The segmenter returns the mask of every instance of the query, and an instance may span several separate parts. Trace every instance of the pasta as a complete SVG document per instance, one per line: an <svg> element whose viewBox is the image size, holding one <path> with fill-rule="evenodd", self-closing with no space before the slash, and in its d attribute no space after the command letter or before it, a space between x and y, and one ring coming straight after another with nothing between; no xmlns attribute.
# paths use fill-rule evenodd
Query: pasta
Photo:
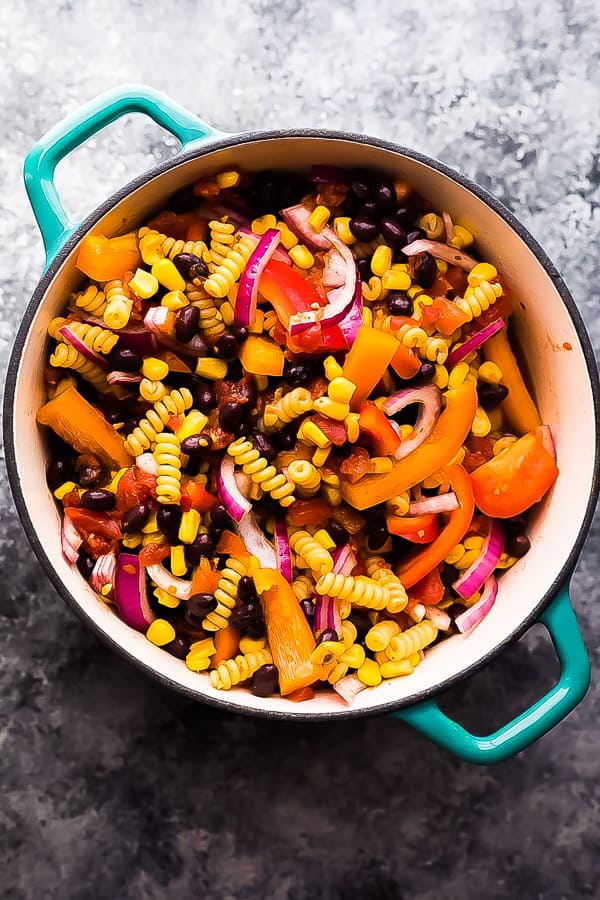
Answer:
<svg viewBox="0 0 600 900"><path fill-rule="evenodd" d="M157 502L164 504L173 504L178 503L181 497L180 485L181 481L181 453L179 440L175 434L163 432L156 435L155 442L154 457L158 467L158 473L156 483Z"/></svg>
<svg viewBox="0 0 600 900"><path fill-rule="evenodd" d="M149 410L126 440L124 444L131 455L137 457L150 448L155 443L157 435L162 431L171 417L180 415L192 406L192 395L186 387L180 389L176 389L167 394L154 404L154 408Z"/></svg>
<svg viewBox="0 0 600 900"><path fill-rule="evenodd" d="M239 581L242 576L247 574L247 569L244 562L229 557L214 594L217 603L216 608L207 615L202 624L204 629L208 631L216 631L226 626L232 610L236 603Z"/></svg>
<svg viewBox="0 0 600 900"><path fill-rule="evenodd" d="M260 456L259 451L254 448L250 442L241 438L229 445L228 450L229 455L233 457L236 463L242 467L244 473L250 477L252 482L268 493L284 507L291 505L294 501L293 493L294 486L283 473L277 471L276 467L268 464L267 460Z"/></svg>

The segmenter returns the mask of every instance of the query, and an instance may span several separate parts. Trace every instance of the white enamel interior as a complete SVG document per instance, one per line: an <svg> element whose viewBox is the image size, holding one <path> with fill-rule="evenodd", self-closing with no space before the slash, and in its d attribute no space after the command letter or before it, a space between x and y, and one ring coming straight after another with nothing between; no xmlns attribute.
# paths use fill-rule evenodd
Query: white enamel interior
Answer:
<svg viewBox="0 0 600 900"><path fill-rule="evenodd" d="M424 164L391 151L347 140L306 137L259 139L192 159L157 177L123 199L92 230L109 234L123 233L139 224L177 189L206 174L233 167L255 170L266 167L306 169L312 163L373 167L407 179L439 209L448 209L454 221L465 225L476 234L478 251L504 273L516 298L515 315L520 341L526 352L542 418L550 425L557 444L560 477L531 528L532 549L527 556L501 578L497 602L491 613L471 635L454 637L432 649L412 676L389 681L358 695L353 708L364 710L395 702L406 704L415 694L435 689L450 678L478 663L494 646L505 641L531 613L557 577L565 563L584 516L592 484L596 438L591 385L578 337L564 304L542 266L518 235L486 204L450 178ZM59 513L44 480L45 454L44 432L36 425L35 412L44 401L42 371L47 350L46 327L50 318L59 314L69 293L80 283L72 252L53 280L35 314L21 359L15 399L15 442L18 471L27 508L42 545L57 574L84 614L108 637L145 666L200 698L217 697L249 710L269 710L299 716L318 713L343 716L348 709L333 692L298 705L280 698L260 699L239 688L226 694L213 690L206 675L195 675L177 660L122 623L109 606L102 602L61 556Z"/></svg>

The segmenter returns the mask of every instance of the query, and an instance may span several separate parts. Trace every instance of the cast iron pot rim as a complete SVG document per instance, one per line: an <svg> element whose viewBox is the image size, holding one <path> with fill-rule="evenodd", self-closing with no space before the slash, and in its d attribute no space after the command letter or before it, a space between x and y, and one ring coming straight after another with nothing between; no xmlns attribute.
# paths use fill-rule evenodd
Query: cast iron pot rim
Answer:
<svg viewBox="0 0 600 900"><path fill-rule="evenodd" d="M481 670L532 626L573 571L587 537L600 487L600 442L596 440L594 470L589 500L579 530L564 566L536 607L509 635L474 664L431 688L405 699L381 704L371 709L344 709L339 712L300 713L246 708L232 700L201 696L192 689L177 683L142 661L101 629L94 619L86 613L58 576L40 541L30 518L20 485L13 438L14 396L20 359L28 332L35 313L60 266L87 232L121 200L160 175L193 159L210 154L217 150L248 143L278 139L309 138L344 141L373 146L413 160L436 170L476 196L501 217L524 242L548 274L570 315L581 345L592 389L595 421L600 423L600 384L592 345L579 310L557 269L543 249L516 217L494 197L461 173L434 158L394 143L362 134L316 129L289 129L283 130L249 132L218 138L206 145L193 145L127 183L98 207L76 228L45 271L26 309L16 336L8 367L4 401L4 440L8 477L18 514L31 547L58 592L84 623L119 654L165 686L191 698L232 712L275 719L317 721L331 718L346 719L396 712L438 695Z"/></svg>

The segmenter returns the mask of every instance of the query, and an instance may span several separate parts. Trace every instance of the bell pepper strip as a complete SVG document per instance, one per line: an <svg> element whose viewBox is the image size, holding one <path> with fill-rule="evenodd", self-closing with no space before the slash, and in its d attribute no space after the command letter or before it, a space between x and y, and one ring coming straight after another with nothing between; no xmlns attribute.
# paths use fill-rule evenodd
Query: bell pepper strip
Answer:
<svg viewBox="0 0 600 900"><path fill-rule="evenodd" d="M510 346L506 328L487 340L483 347L483 354L486 360L493 362L499 367L502 373L502 384L508 388L509 393L502 403L501 408L510 426L516 430L518 434L526 434L542 424L540 416L525 384L516 359Z"/></svg>
<svg viewBox="0 0 600 900"><path fill-rule="evenodd" d="M451 335L458 328L465 324L468 320L466 314L453 302L442 296L434 297L432 305L422 307L422 327L427 328L431 326L435 326L439 332L447 336Z"/></svg>
<svg viewBox="0 0 600 900"><path fill-rule="evenodd" d="M429 513L415 516L398 516L388 515L386 519L386 525L389 533L401 537L414 543L429 543L438 537L440 531L438 515Z"/></svg>
<svg viewBox="0 0 600 900"><path fill-rule="evenodd" d="M262 273L259 282L259 294L270 303L284 327L288 330L290 317L296 313L307 312L315 308L314 304L321 308L322 302L314 287L296 271L286 264L278 260L271 259Z"/></svg>
<svg viewBox="0 0 600 900"><path fill-rule="evenodd" d="M555 460L549 452L539 443L534 434L528 433L475 470L471 476L477 506L488 517L507 518L521 514L544 496L556 479L558 470Z"/></svg>
<svg viewBox="0 0 600 900"><path fill-rule="evenodd" d="M135 271L140 262L140 256L136 232L132 232L122 236L110 238L100 235L87 235L81 243L76 260L76 266L86 275L95 281L102 282L122 278L127 270Z"/></svg>
<svg viewBox="0 0 600 900"><path fill-rule="evenodd" d="M470 430L477 407L477 395L474 383L467 379L461 386L445 392L446 405L430 435L419 447L402 459L394 462L392 471L384 474L366 475L354 484L345 479L340 479L343 498L353 507L362 510L386 501L393 496L409 489L450 463L461 447Z"/></svg>
<svg viewBox="0 0 600 900"><path fill-rule="evenodd" d="M445 475L457 497L460 504L459 508L450 513L447 523L440 533L438 537L421 552L395 569L396 573L406 588L411 588L423 579L437 566L442 563L445 558L462 539L466 533L472 521L474 510L474 499L471 478L460 464L447 467Z"/></svg>
<svg viewBox="0 0 600 900"><path fill-rule="evenodd" d="M372 401L365 401L360 405L359 414L359 427L361 434L367 436L375 456L393 456L400 445L401 438L386 415Z"/></svg>
<svg viewBox="0 0 600 900"><path fill-rule="evenodd" d="M213 638L216 650L215 654L211 658L211 667L214 668L224 661L235 657L239 650L239 643L241 636L241 632L231 624L215 633Z"/></svg>
<svg viewBox="0 0 600 900"><path fill-rule="evenodd" d="M191 581L190 595L201 593L212 593L216 590L221 576L221 572L214 570L209 562L208 558L202 558L198 566L195 569Z"/></svg>
<svg viewBox="0 0 600 900"><path fill-rule="evenodd" d="M311 660L311 654L315 646L314 636L291 586L281 573L272 568L262 568L254 574L254 579L256 590L260 597L265 620L269 646L279 674L279 683L281 694L285 695L314 683L319 677L318 669Z"/></svg>
<svg viewBox="0 0 600 900"><path fill-rule="evenodd" d="M301 702L313 699L315 695L315 692L312 687L308 686L293 691L287 695L287 699L288 699L294 702Z"/></svg>
<svg viewBox="0 0 600 900"><path fill-rule="evenodd" d="M236 534L226 529L221 536L217 548L217 553L223 555L227 555L238 559L246 565L250 562L251 556L246 547L243 540Z"/></svg>
<svg viewBox="0 0 600 900"><path fill-rule="evenodd" d="M288 508L286 517L289 526L300 527L306 525L324 525L327 519L331 517L332 509L325 499L319 498L306 500L297 499L294 504Z"/></svg>
<svg viewBox="0 0 600 900"><path fill-rule="evenodd" d="M183 511L187 511L192 508L202 513L210 511L214 505L218 503L217 497L207 491L205 485L202 483L190 480L183 485L181 491L181 499L180 504Z"/></svg>
<svg viewBox="0 0 600 900"><path fill-rule="evenodd" d="M257 375L264 375L281 377L283 373L285 358L280 346L270 339L258 335L250 334L247 339L241 346L239 352L239 358L246 372Z"/></svg>
<svg viewBox="0 0 600 900"><path fill-rule="evenodd" d="M437 605L442 599L445 593L445 589L441 579L439 565L431 570L428 574L414 585L411 589L409 595L409 601L414 600L428 606Z"/></svg>
<svg viewBox="0 0 600 900"><path fill-rule="evenodd" d="M391 334L363 325L359 328L355 339L344 361L343 368L343 375L357 386L351 400L351 408L357 411L361 403L366 400L393 360L399 345L397 340Z"/></svg>
<svg viewBox="0 0 600 900"><path fill-rule="evenodd" d="M396 351L390 365L399 378L409 379L418 373L421 367L421 361L414 351L410 348L398 342Z"/></svg>

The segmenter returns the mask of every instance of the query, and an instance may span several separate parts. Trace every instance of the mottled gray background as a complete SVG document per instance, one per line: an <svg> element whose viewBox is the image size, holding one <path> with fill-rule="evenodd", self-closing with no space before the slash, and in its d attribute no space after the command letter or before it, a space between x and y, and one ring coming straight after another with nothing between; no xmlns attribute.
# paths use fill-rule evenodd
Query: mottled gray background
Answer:
<svg viewBox="0 0 600 900"><path fill-rule="evenodd" d="M600 693L597 686L570 719L520 757L490 770L461 764L390 717L331 725L272 724L240 718L187 702L157 687L90 637L50 587L24 541L2 469L0 507L1 622L0 645L0 896L7 898L233 898L395 900L598 897ZM43 267L41 242L21 184L22 159L39 136L88 97L122 81L137 80L156 86L224 130L318 125L362 131L414 146L466 172L512 208L554 257L576 297L598 349L600 345L600 114L598 6L594 1L384 2L309 0L150 3L133 0L63 2L22 1L2 4L0 22L0 247L0 365L4 371L15 328ZM83 215L117 186L175 150L173 139L139 117L109 128L58 169L59 186L74 216ZM480 676L452 692L446 703L463 722L489 731L548 688L557 667L544 637L535 631ZM573 597L597 671L600 628L598 519L573 581Z"/></svg>

